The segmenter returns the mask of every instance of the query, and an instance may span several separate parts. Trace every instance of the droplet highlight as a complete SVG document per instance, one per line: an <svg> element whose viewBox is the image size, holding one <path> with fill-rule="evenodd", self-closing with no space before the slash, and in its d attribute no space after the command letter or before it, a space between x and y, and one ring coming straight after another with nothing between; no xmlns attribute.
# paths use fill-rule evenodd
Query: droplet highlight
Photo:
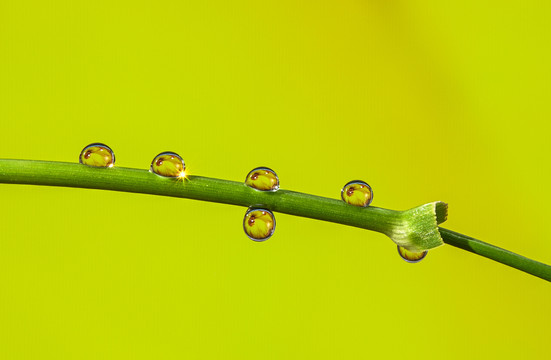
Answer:
<svg viewBox="0 0 551 360"><path fill-rule="evenodd" d="M410 263L415 263L419 262L425 258L428 253L428 251L418 252L413 252L408 250L403 247L399 246L397 246L398 248L398 252L402 259Z"/></svg>
<svg viewBox="0 0 551 360"><path fill-rule="evenodd" d="M185 165L183 159L177 154L173 152L162 152L155 157L152 162L150 167L150 171L158 175L166 177L182 178L185 177Z"/></svg>
<svg viewBox="0 0 551 360"><path fill-rule="evenodd" d="M273 234L275 230L276 223L275 218L272 212L266 209L248 209L245 215L243 223L243 227L246 234L249 238L255 241L264 241L270 238Z"/></svg>
<svg viewBox="0 0 551 360"><path fill-rule="evenodd" d="M81 152L79 158L79 162L85 165L97 167L113 167L115 162L115 157L114 153L110 147L104 144L100 143L93 143L86 146Z"/></svg>
<svg viewBox="0 0 551 360"><path fill-rule="evenodd" d="M356 206L365 207L369 206L373 199L373 192L370 186L366 182L358 180L356 180L347 183L341 190L341 196L342 200L349 204Z"/></svg>
<svg viewBox="0 0 551 360"><path fill-rule="evenodd" d="M266 167L258 167L249 172L244 183L248 186L258 190L265 191L277 191L279 188L279 179L275 172L271 169Z"/></svg>

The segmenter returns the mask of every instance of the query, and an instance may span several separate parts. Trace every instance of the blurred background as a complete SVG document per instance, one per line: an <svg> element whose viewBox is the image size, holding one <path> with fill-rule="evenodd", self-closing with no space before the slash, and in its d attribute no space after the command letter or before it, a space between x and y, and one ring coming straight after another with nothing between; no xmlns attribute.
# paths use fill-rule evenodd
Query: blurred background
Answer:
<svg viewBox="0 0 551 360"><path fill-rule="evenodd" d="M550 69L550 5L544 2L338 1L231 1L197 2L161 1L0 1L0 157L76 162L84 145L103 141L115 151L118 166L147 169L154 155L170 149L182 155L191 174L241 181L254 166L271 166L279 175L282 188L338 199L344 183L359 178L373 186L374 206L402 210L439 199L450 204L445 227L551 264L549 167ZM419 264L408 264L399 257L394 244L383 235L354 228L276 213L277 227L274 236L262 244L249 240L242 231L244 208L190 200L104 191L0 184L0 357L7 359L187 358L191 359L398 358L420 359L509 358L541 358L547 351L551 290L548 282L451 246L436 248Z"/></svg>

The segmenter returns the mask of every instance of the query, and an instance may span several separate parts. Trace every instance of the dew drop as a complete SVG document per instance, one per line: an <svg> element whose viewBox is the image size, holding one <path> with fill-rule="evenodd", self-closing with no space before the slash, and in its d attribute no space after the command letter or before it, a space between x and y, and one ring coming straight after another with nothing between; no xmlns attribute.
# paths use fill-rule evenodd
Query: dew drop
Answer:
<svg viewBox="0 0 551 360"><path fill-rule="evenodd" d="M266 167L258 167L249 172L244 183L248 186L258 190L265 191L277 191L279 188L279 179L275 172L271 169Z"/></svg>
<svg viewBox="0 0 551 360"><path fill-rule="evenodd" d="M373 199L373 192L370 186L366 182L358 180L348 182L342 189L341 192L341 196L342 200L349 204L356 206L365 207L369 206Z"/></svg>
<svg viewBox="0 0 551 360"><path fill-rule="evenodd" d="M255 241L264 241L268 239L273 235L276 225L275 218L272 212L265 209L261 209L251 208L246 211L243 223L243 227L246 234L249 238Z"/></svg>
<svg viewBox="0 0 551 360"><path fill-rule="evenodd" d="M418 252L413 252L406 249L405 248L398 245L398 252L401 257L407 262L411 263L415 263L419 262L425 258L428 253L428 251Z"/></svg>
<svg viewBox="0 0 551 360"><path fill-rule="evenodd" d="M152 162L150 167L150 171L161 176L168 177L185 177L185 165L181 157L177 154L173 152L162 152L155 157Z"/></svg>
<svg viewBox="0 0 551 360"><path fill-rule="evenodd" d="M97 167L113 167L115 162L115 157L114 153L111 148L104 144L100 143L93 143L86 146L81 152L79 158L79 162L85 165Z"/></svg>

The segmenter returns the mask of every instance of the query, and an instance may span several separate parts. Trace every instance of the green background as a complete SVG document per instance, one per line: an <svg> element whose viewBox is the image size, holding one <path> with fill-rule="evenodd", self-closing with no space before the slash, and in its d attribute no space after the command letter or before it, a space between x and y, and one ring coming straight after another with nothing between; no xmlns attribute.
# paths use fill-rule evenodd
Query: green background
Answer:
<svg viewBox="0 0 551 360"><path fill-rule="evenodd" d="M92 142L104 142L115 150L118 166L147 169L155 154L169 149L182 155L191 174L241 181L255 166L269 166L278 172L282 188L336 198L346 181L365 179L374 188L374 206L403 210L438 199L449 203L449 228L550 264L549 191L550 46L549 4L539 1L449 1L202 1L0 1L0 157L77 162L80 149ZM383 235L341 225L278 214L275 235L265 243L251 242L241 230L245 208L181 199L93 190L11 185L0 185L0 358L102 359L107 358L191 359L398 358L421 359L508 358L542 358L548 352L551 288L545 281L448 245L434 250L418 265L400 260L395 245Z"/></svg>

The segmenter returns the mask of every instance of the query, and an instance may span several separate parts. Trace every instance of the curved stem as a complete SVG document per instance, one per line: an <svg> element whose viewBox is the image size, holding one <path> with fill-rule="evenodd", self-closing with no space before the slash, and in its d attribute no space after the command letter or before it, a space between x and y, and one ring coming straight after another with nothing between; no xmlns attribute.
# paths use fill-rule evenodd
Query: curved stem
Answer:
<svg viewBox="0 0 551 360"><path fill-rule="evenodd" d="M188 198L248 207L253 206L262 207L273 211L343 224L380 232L387 235L399 245L414 251L421 251L431 249L440 245L444 242L489 258L542 278L551 281L551 267L460 234L436 226L446 220L447 205L440 202L427 204L405 211L398 211L373 207L362 208L349 205L341 201L282 189L275 192L263 192L250 188L239 182L196 176L190 176L183 180L162 177L145 170L115 167L111 168L97 168L73 163L0 159L0 183L24 184L58 186L99 189Z"/></svg>
<svg viewBox="0 0 551 360"><path fill-rule="evenodd" d="M72 163L19 160L0 160L0 183L10 183L89 188L186 198L248 207L258 205L273 211L350 225L384 233L391 227L401 222L401 212L373 207L361 208L350 206L341 201L281 189L276 192L258 191L238 182L198 176L189 176L184 179L162 177L145 170L116 167L111 168L93 167Z"/></svg>

